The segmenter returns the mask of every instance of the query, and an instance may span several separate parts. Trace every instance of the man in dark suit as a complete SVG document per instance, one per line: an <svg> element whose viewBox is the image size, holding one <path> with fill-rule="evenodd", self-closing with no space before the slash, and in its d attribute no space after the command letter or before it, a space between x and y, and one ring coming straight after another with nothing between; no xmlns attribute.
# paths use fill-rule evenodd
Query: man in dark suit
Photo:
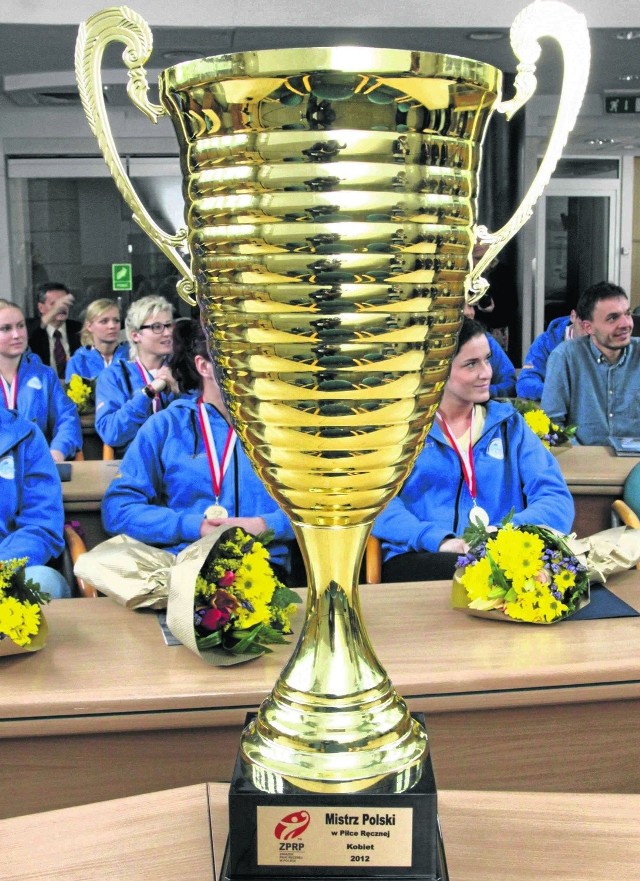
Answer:
<svg viewBox="0 0 640 881"><path fill-rule="evenodd" d="M57 282L46 282L37 289L37 308L40 316L28 322L28 343L31 351L38 355L44 364L51 366L64 381L66 363L70 356L79 348L82 325L68 317L70 308L73 303L73 296L64 284Z"/></svg>

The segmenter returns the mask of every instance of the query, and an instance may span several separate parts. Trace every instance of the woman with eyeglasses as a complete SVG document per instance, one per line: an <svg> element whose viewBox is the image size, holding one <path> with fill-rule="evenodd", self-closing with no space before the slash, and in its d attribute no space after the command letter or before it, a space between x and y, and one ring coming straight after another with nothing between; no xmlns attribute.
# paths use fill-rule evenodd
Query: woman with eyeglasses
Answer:
<svg viewBox="0 0 640 881"><path fill-rule="evenodd" d="M174 352L170 363L183 394L165 410L145 423L126 452L117 475L103 497L102 514L105 529L109 534L123 533L138 540L176 553L221 525L237 526L254 535L271 529L275 536L269 547L271 562L281 567L280 575L287 579L294 534L288 519L264 487L236 437L208 354L204 332L196 319L180 320L174 329Z"/></svg>
<svg viewBox="0 0 640 881"><path fill-rule="evenodd" d="M163 297L151 295L132 302L125 320L125 329L129 347L129 360L118 361L111 369L101 371L96 382L96 405L95 428L102 441L116 449L116 454L119 458L149 416L165 408L180 393L167 362L172 352L174 319L171 304Z"/></svg>
<svg viewBox="0 0 640 881"><path fill-rule="evenodd" d="M68 383L74 374L86 379L95 379L104 368L128 357L128 345L120 340L121 321L119 306L113 299L101 298L90 302L86 309L85 317L80 336L81 346L76 350L67 363L65 373L65 379Z"/></svg>

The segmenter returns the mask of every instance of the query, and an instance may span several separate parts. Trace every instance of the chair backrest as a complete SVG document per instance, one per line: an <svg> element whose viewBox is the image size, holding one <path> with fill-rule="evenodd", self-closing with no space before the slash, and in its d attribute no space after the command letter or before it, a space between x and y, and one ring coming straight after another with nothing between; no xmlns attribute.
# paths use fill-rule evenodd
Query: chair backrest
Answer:
<svg viewBox="0 0 640 881"><path fill-rule="evenodd" d="M365 552L365 580L367 584L377 584L381 582L381 546L379 540L371 534L368 540Z"/></svg>
<svg viewBox="0 0 640 881"><path fill-rule="evenodd" d="M63 573L68 582L72 587L72 591L74 595L93 598L98 597L98 592L95 587L84 580L75 576L73 572L74 565L79 556L87 551L84 541L80 535L72 525L67 523L64 527L64 535L66 547L62 565Z"/></svg>
<svg viewBox="0 0 640 881"><path fill-rule="evenodd" d="M626 503L633 511L636 515L640 516L640 463L637 463L631 470L626 479L624 487L623 498Z"/></svg>

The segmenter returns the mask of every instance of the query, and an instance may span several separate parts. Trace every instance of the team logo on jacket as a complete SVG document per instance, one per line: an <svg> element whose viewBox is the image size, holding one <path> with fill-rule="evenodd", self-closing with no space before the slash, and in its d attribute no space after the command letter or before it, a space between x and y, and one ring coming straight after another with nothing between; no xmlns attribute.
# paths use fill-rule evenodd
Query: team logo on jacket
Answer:
<svg viewBox="0 0 640 881"><path fill-rule="evenodd" d="M13 456L9 455L0 459L0 477L6 479L11 480L15 479L15 465Z"/></svg>
<svg viewBox="0 0 640 881"><path fill-rule="evenodd" d="M310 814L304 810L297 810L281 818L274 828L274 834L277 839L285 841L296 838L302 835L308 827L310 822Z"/></svg>
<svg viewBox="0 0 640 881"><path fill-rule="evenodd" d="M502 439L498 438L494 438L491 442L488 447L487 454L491 457L496 459L503 460L504 458L504 450L503 446Z"/></svg>
<svg viewBox="0 0 640 881"><path fill-rule="evenodd" d="M29 387L38 390L42 390L42 383L38 377L31 377L26 384L28 388Z"/></svg>

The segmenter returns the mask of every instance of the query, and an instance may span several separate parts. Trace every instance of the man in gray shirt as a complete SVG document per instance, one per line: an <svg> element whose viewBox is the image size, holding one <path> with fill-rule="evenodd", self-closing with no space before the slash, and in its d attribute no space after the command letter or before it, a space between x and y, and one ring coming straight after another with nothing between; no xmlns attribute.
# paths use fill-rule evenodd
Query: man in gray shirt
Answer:
<svg viewBox="0 0 640 881"><path fill-rule="evenodd" d="M586 334L580 338L563 342L549 355L541 403L542 408L552 420L562 425L577 425L577 442L586 445L608 445L610 437L640 437L640 340L632 337L633 322L627 295L621 287L607 282L599 282L586 290L579 299L576 309Z"/></svg>

